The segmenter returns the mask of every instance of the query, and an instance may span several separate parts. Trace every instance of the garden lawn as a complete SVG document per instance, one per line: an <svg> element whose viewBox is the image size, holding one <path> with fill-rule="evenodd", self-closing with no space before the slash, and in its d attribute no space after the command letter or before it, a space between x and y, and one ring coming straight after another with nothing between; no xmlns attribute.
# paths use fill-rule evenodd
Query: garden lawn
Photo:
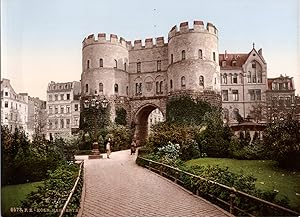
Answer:
<svg viewBox="0 0 300 217"><path fill-rule="evenodd" d="M42 185L43 182L33 182L31 183L22 184L14 185L8 185L1 188L1 205L2 213L10 213L10 208L13 207L20 207L22 199L23 201L29 193L37 189L38 186Z"/></svg>
<svg viewBox="0 0 300 217"><path fill-rule="evenodd" d="M283 198L285 194L290 200L290 205L293 207L300 207L300 172L295 172L289 171L282 169L276 167L276 162L268 160L239 160L224 158L198 158L186 162L186 165L190 166L195 165L201 165L205 166L210 165L218 165L221 167L227 167L231 172L238 173L242 173L242 170L245 174L252 175L257 178L256 187L262 190L278 190L279 192L277 196L278 199Z"/></svg>

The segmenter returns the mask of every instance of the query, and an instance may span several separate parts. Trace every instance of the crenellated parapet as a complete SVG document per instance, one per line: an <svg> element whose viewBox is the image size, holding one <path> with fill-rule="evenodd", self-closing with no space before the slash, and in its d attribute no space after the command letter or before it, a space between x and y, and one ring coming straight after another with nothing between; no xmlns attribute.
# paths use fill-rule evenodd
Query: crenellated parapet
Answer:
<svg viewBox="0 0 300 217"><path fill-rule="evenodd" d="M200 32L209 33L213 34L218 35L218 31L216 27L211 23L207 23L206 26L205 26L203 21L194 21L193 24L193 28L190 28L188 22L184 22L180 23L179 30L178 27L176 25L172 27L168 34L168 40L169 40L173 37L181 34L195 32Z"/></svg>
<svg viewBox="0 0 300 217"><path fill-rule="evenodd" d="M104 33L98 33L97 37L93 34L92 34L85 38L84 39L82 43L83 48L89 45L96 44L113 44L121 46L128 49L126 40L123 38L122 37L118 38L118 36L114 34L110 34L110 35L109 39L106 38L106 34Z"/></svg>
<svg viewBox="0 0 300 217"><path fill-rule="evenodd" d="M155 43L153 38L149 38L145 39L144 43L144 45L142 40L135 40L133 44L133 46L130 40L129 42L128 40L127 45L129 50L135 50L146 49L150 49L156 47L162 47L166 45L166 46L168 45L164 43L164 37L158 37L155 39Z"/></svg>

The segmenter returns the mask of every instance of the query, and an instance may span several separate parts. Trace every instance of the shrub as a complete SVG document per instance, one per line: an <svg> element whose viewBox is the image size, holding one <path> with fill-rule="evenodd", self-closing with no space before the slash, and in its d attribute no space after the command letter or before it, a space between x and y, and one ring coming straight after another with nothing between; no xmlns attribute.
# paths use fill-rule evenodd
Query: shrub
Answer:
<svg viewBox="0 0 300 217"><path fill-rule="evenodd" d="M183 160L187 160L199 157L200 153L198 145L194 138L195 127L185 125L170 123L160 123L153 126L152 131L148 138L147 145L154 153L158 152L159 148L166 146L170 143L175 144L180 144L180 158Z"/></svg>
<svg viewBox="0 0 300 217"><path fill-rule="evenodd" d="M124 126L120 125L113 125L107 128L108 132L108 133L105 138L106 142L110 137L112 140L113 150L116 151L120 150L124 150L130 148L131 141L132 137L133 134L132 134L131 130Z"/></svg>
<svg viewBox="0 0 300 217"><path fill-rule="evenodd" d="M175 160L179 158L180 152L180 148L179 144L174 144L170 142L168 142L168 144L160 148L158 148L158 150L157 154L161 157L163 157L171 160Z"/></svg>
<svg viewBox="0 0 300 217"><path fill-rule="evenodd" d="M58 168L53 171L50 171L47 179L42 186L39 186L37 191L31 192L22 203L21 207L25 208L40 209L47 209L52 210L57 209L61 209L66 201L69 194L74 184L78 174L78 165L72 164L61 164ZM81 193L82 183L83 182L82 177L71 200L68 207L74 209L79 209ZM40 217L49 216L54 216L53 211L51 212L35 212L34 216ZM28 216L28 213L19 213L15 216ZM76 215L76 213L67 213L63 216L72 216Z"/></svg>

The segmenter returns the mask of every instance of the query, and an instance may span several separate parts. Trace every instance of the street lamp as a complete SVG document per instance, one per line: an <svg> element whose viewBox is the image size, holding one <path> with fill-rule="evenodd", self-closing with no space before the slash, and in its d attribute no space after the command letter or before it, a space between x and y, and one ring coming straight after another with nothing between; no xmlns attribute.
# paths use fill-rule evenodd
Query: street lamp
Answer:
<svg viewBox="0 0 300 217"><path fill-rule="evenodd" d="M104 109L106 109L108 105L109 101L104 97L102 100L99 96L94 97L90 99L86 99L84 102L84 108L86 109L90 108L90 107L98 110L100 107L100 106ZM93 150L92 151L92 155L89 155L89 159L98 159L102 157L99 152L99 148L98 143L97 141L94 141L92 146ZM94 136L96 136L97 120L97 113L92 113L96 116L92 118L94 119Z"/></svg>

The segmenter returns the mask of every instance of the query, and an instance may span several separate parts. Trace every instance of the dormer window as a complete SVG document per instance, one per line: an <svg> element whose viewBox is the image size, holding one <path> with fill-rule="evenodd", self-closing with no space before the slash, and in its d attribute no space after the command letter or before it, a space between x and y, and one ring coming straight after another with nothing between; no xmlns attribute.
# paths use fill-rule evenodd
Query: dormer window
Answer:
<svg viewBox="0 0 300 217"><path fill-rule="evenodd" d="M222 67L226 67L226 61L224 59L222 62Z"/></svg>
<svg viewBox="0 0 300 217"><path fill-rule="evenodd" d="M232 66L235 67L237 66L237 64L235 60L232 61Z"/></svg>

